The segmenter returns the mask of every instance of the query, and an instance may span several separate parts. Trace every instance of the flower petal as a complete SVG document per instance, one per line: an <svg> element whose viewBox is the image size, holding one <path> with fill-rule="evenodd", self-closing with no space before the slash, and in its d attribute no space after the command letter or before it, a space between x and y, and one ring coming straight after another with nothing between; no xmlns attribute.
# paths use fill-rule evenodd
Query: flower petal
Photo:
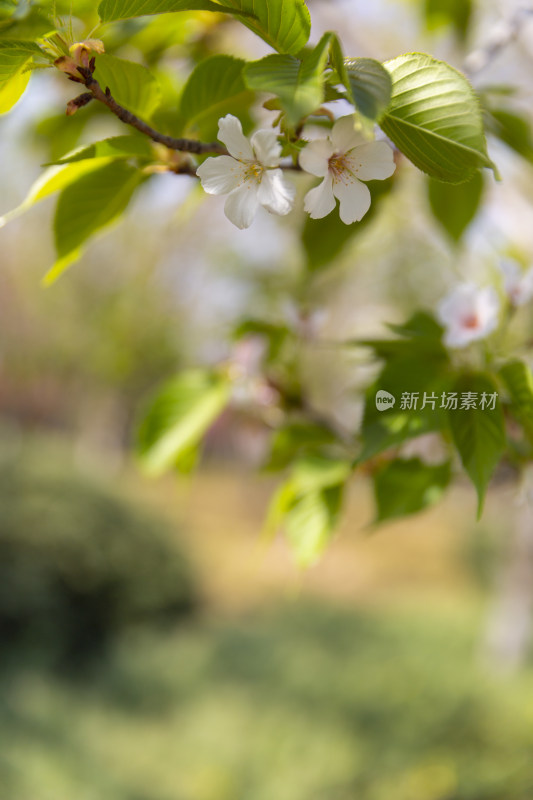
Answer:
<svg viewBox="0 0 533 800"><path fill-rule="evenodd" d="M331 134L331 139L334 148L334 152L343 154L354 148L366 144L367 140L360 132L355 129L355 118L353 114L339 118L334 125Z"/></svg>
<svg viewBox="0 0 533 800"><path fill-rule="evenodd" d="M447 346L453 348L463 348L480 337L477 331L470 330L459 326L451 326L446 331L443 337L443 343Z"/></svg>
<svg viewBox="0 0 533 800"><path fill-rule="evenodd" d="M446 327L452 326L456 324L462 319L475 311L475 298L479 290L476 284L469 282L465 282L458 285L447 294L439 303L437 309L437 316L439 321Z"/></svg>
<svg viewBox="0 0 533 800"><path fill-rule="evenodd" d="M228 219L241 230L249 227L253 221L259 206L258 196L258 184L254 182L247 182L245 185L236 189L229 194L225 204L224 210Z"/></svg>
<svg viewBox="0 0 533 800"><path fill-rule="evenodd" d="M251 139L251 144L255 153L257 161L264 166L269 167L277 167L280 162L282 147L278 140L277 135L273 130L263 129L254 133Z"/></svg>
<svg viewBox="0 0 533 800"><path fill-rule="evenodd" d="M200 179L203 189L209 194L217 195L229 193L245 181L246 166L240 162L229 156L219 156L209 158L198 167L197 174Z"/></svg>
<svg viewBox="0 0 533 800"><path fill-rule="evenodd" d="M329 158L334 154L334 149L331 143L328 139L318 139L308 143L299 155L299 163L302 169L307 172L318 177L324 177L328 174Z"/></svg>
<svg viewBox="0 0 533 800"><path fill-rule="evenodd" d="M333 193L340 201L340 218L346 224L351 224L362 219L369 209L371 202L371 195L367 186L352 176L344 172L339 180L334 181L333 186Z"/></svg>
<svg viewBox="0 0 533 800"><path fill-rule="evenodd" d="M308 212L313 219L320 219L326 216L334 210L336 205L332 187L333 181L332 177L327 175L321 183L316 187L310 190L305 197L304 204L305 211Z"/></svg>
<svg viewBox="0 0 533 800"><path fill-rule="evenodd" d="M361 180L382 180L388 178L394 173L396 166L394 160L392 148L384 141L370 142L355 148L348 153L347 162L351 171Z"/></svg>
<svg viewBox="0 0 533 800"><path fill-rule="evenodd" d="M218 137L226 146L231 156L241 161L255 161L255 156L251 145L247 138L244 136L241 123L239 119L229 114L219 120Z"/></svg>
<svg viewBox="0 0 533 800"><path fill-rule="evenodd" d="M278 169L274 170L268 170L263 173L262 179L258 189L258 201L262 205L271 213L279 215L287 215L291 210L293 205L295 194L295 188L284 176L282 170Z"/></svg>

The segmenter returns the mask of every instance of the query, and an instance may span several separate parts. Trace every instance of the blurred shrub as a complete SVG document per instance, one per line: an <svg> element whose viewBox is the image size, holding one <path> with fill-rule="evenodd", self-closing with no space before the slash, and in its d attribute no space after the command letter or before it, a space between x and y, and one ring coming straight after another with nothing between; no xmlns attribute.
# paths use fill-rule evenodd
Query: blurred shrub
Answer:
<svg viewBox="0 0 533 800"><path fill-rule="evenodd" d="M0 634L3 644L0 658L18 660L23 652L35 660L40 652L48 659L66 666L76 666L99 652L117 631L132 623L163 621L172 621L191 611L195 601L190 568L161 521L132 506L122 498L75 473L44 465L43 460L20 457L0 463Z"/></svg>
<svg viewBox="0 0 533 800"><path fill-rule="evenodd" d="M280 614L256 615L233 625L201 622L171 637L141 627L116 640L108 658L83 686L72 686L34 674L12 674L0 690L0 731L10 731L0 749L1 800L71 800L77 798L93 800L530 800L533 795L533 706L529 701L533 688L533 673L527 670L507 681L482 670L474 653L480 619L463 605L452 612L430 606L418 610L360 611L357 615L306 602L285 604Z"/></svg>

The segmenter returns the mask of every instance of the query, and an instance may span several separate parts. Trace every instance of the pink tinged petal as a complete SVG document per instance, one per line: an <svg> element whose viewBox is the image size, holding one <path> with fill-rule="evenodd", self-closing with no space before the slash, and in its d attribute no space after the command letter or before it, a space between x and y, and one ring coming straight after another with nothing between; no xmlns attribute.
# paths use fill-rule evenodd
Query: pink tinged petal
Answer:
<svg viewBox="0 0 533 800"><path fill-rule="evenodd" d="M452 325L474 311L475 298L480 289L474 283L467 282L459 285L441 300L437 309L437 315L440 322L445 326Z"/></svg>
<svg viewBox="0 0 533 800"><path fill-rule="evenodd" d="M472 336L472 331L466 330L464 328L456 327L450 327L446 332L443 338L443 343L447 346L453 348L461 348L465 347L477 338L477 336Z"/></svg>
<svg viewBox="0 0 533 800"><path fill-rule="evenodd" d="M355 117L352 115L342 117L335 122L331 134L331 139L335 153L343 154L356 147L361 146L367 143L367 139L360 132L355 129Z"/></svg>
<svg viewBox="0 0 533 800"><path fill-rule="evenodd" d="M330 141L326 139L320 139L309 142L299 155L299 163L301 168L305 171L318 177L324 177L328 174L329 160L334 152L333 147Z"/></svg>
<svg viewBox="0 0 533 800"><path fill-rule="evenodd" d="M335 209L336 204L332 186L333 182L332 177L328 175L324 179L318 186L310 190L305 197L304 204L305 211L308 212L313 219L320 219L326 216Z"/></svg>
<svg viewBox="0 0 533 800"><path fill-rule="evenodd" d="M229 220L241 230L249 227L253 221L259 206L258 195L258 183L249 181L242 186L236 189L230 193L226 201L224 209L226 215Z"/></svg>
<svg viewBox="0 0 533 800"><path fill-rule="evenodd" d="M246 166L240 162L229 156L220 156L218 157L210 157L198 167L197 174L200 179L202 186L207 193L215 195L226 194L232 191L245 181Z"/></svg>
<svg viewBox="0 0 533 800"><path fill-rule="evenodd" d="M500 300L496 290L492 287L487 287L479 290L476 300L475 308L481 322L481 326L487 333L492 331L497 326L500 307Z"/></svg>
<svg viewBox="0 0 533 800"><path fill-rule="evenodd" d="M346 224L351 224L362 219L369 209L371 202L371 195L367 186L352 176L346 173L342 173L341 177L333 182L333 192L340 202L340 219Z"/></svg>
<svg viewBox="0 0 533 800"><path fill-rule="evenodd" d="M273 130L259 130L251 137L251 144L255 153L256 159L261 165L268 167L277 167L280 162L282 147L278 140L277 135Z"/></svg>
<svg viewBox="0 0 533 800"><path fill-rule="evenodd" d="M262 205L271 213L279 215L286 215L292 210L295 194L295 188L285 177L280 169L268 170L264 172L259 186L257 195L259 203Z"/></svg>
<svg viewBox="0 0 533 800"><path fill-rule="evenodd" d="M361 180L383 180L389 177L394 173L396 166L394 160L392 148L385 142L382 141L378 142L371 142L357 147L350 151L346 158L349 169Z"/></svg>
<svg viewBox="0 0 533 800"><path fill-rule="evenodd" d="M247 138L244 136L241 123L239 119L229 114L219 120L218 139L222 141L228 150L231 156L238 160L251 162L255 161L255 156L251 145Z"/></svg>
<svg viewBox="0 0 533 800"><path fill-rule="evenodd" d="M498 327L499 319L500 301L497 293L493 287L480 288L472 283L468 282L458 286L443 299L438 307L437 316L447 329L443 341L451 347L462 347L472 342L486 337Z"/></svg>

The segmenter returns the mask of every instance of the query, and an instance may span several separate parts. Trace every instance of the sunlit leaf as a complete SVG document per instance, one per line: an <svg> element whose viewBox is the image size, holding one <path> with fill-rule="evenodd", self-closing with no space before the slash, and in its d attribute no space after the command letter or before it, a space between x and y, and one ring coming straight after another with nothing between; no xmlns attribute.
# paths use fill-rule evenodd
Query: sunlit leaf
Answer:
<svg viewBox="0 0 533 800"><path fill-rule="evenodd" d="M10 79L0 83L0 114L7 113L18 101L24 93L27 87L31 73L20 70Z"/></svg>
<svg viewBox="0 0 533 800"><path fill-rule="evenodd" d="M106 22L143 16L183 11L206 11L232 13L237 13L230 6L209 0L103 0L97 8L102 22Z"/></svg>
<svg viewBox="0 0 533 800"><path fill-rule="evenodd" d="M256 18L243 17L241 21L274 49L281 53L286 53L297 55L305 46L309 38L311 27L310 15L304 0L226 0L225 4L237 10L254 14Z"/></svg>
<svg viewBox="0 0 533 800"><path fill-rule="evenodd" d="M210 426L228 403L230 392L230 386L226 378L208 371L193 370L183 373L167 383L157 395L149 407L139 427L137 443L137 452L143 468L151 475L158 475L174 467L179 458L190 452L199 442Z"/></svg>
<svg viewBox="0 0 533 800"><path fill-rule="evenodd" d="M143 159L149 159L152 155L152 149L149 139L140 136L130 135L125 135L108 138L85 146L77 148L72 152L67 154L54 163L59 165L73 163L90 159L99 159L103 158L124 159L135 157Z"/></svg>
<svg viewBox="0 0 533 800"><path fill-rule="evenodd" d="M351 472L351 465L345 461L339 461L316 457L309 457L295 462L290 477L278 490L273 497L267 517L265 528L266 535L274 535L282 525L292 549L299 564L305 567L310 565L321 555L331 538L337 524L342 504L344 486Z"/></svg>
<svg viewBox="0 0 533 800"><path fill-rule="evenodd" d="M54 221L54 233L58 260L44 278L45 286L53 283L65 269L79 257L82 247L93 234L112 223L126 208L134 191L143 179L142 173L137 169L122 161L113 161L84 175L64 189L59 198Z"/></svg>
<svg viewBox="0 0 533 800"><path fill-rule="evenodd" d="M111 158L96 158L92 160L87 160L61 166L52 166L43 172L31 187L26 197L20 205L0 218L0 228L27 211L37 203L56 192L60 191L86 174L110 162Z"/></svg>
<svg viewBox="0 0 533 800"><path fill-rule="evenodd" d="M466 78L448 64L420 52L401 56L385 64L392 78L392 93L391 102L380 122L381 127L394 143L418 168L436 178L453 183L467 182L479 168L492 166L487 154L481 110L477 97Z"/></svg>
<svg viewBox="0 0 533 800"><path fill-rule="evenodd" d="M271 55L247 65L244 71L246 83L251 89L275 94L280 100L281 107L285 112L290 123L294 125L320 107L324 99L324 69L327 62L332 35L325 34L317 46L311 51L304 53L300 60L290 55Z"/></svg>
<svg viewBox="0 0 533 800"><path fill-rule="evenodd" d="M42 52L38 45L30 41L0 39L0 91L6 83L16 76L21 74L23 69L34 56L42 55Z"/></svg>

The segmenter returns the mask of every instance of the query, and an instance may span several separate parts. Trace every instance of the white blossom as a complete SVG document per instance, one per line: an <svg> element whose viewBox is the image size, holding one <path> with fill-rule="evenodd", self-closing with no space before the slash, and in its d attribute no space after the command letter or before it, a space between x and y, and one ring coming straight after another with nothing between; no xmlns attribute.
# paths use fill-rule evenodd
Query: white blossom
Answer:
<svg viewBox="0 0 533 800"><path fill-rule="evenodd" d="M230 155L224 155L209 158L196 170L206 193L217 195L229 194L225 204L225 213L229 220L242 230L250 226L260 205L272 214L287 215L292 208L295 190L291 183L287 181L280 168L281 146L274 130L258 130L249 140L244 136L241 123L235 116L229 114L219 120L218 139L224 143Z"/></svg>
<svg viewBox="0 0 533 800"><path fill-rule="evenodd" d="M499 266L503 276L504 290L510 301L513 306L520 306L525 304L533 298L533 266L525 271L520 264L514 260L510 259L505 259L500 262Z"/></svg>
<svg viewBox="0 0 533 800"><path fill-rule="evenodd" d="M340 202L340 218L346 225L361 220L370 207L371 197L369 189L362 181L386 179L393 174L395 167L392 148L385 142L368 141L355 128L354 115L348 115L336 121L328 137L310 141L300 153L299 162L302 169L311 174L323 178L323 182L308 192L305 198L305 209L313 219L323 218L336 208L336 197Z"/></svg>
<svg viewBox="0 0 533 800"><path fill-rule="evenodd" d="M461 348L476 340L483 339L498 327L499 319L500 302L496 290L492 287L481 288L472 283L468 282L459 285L454 289L438 304L438 318L445 328L444 343L453 348Z"/></svg>

